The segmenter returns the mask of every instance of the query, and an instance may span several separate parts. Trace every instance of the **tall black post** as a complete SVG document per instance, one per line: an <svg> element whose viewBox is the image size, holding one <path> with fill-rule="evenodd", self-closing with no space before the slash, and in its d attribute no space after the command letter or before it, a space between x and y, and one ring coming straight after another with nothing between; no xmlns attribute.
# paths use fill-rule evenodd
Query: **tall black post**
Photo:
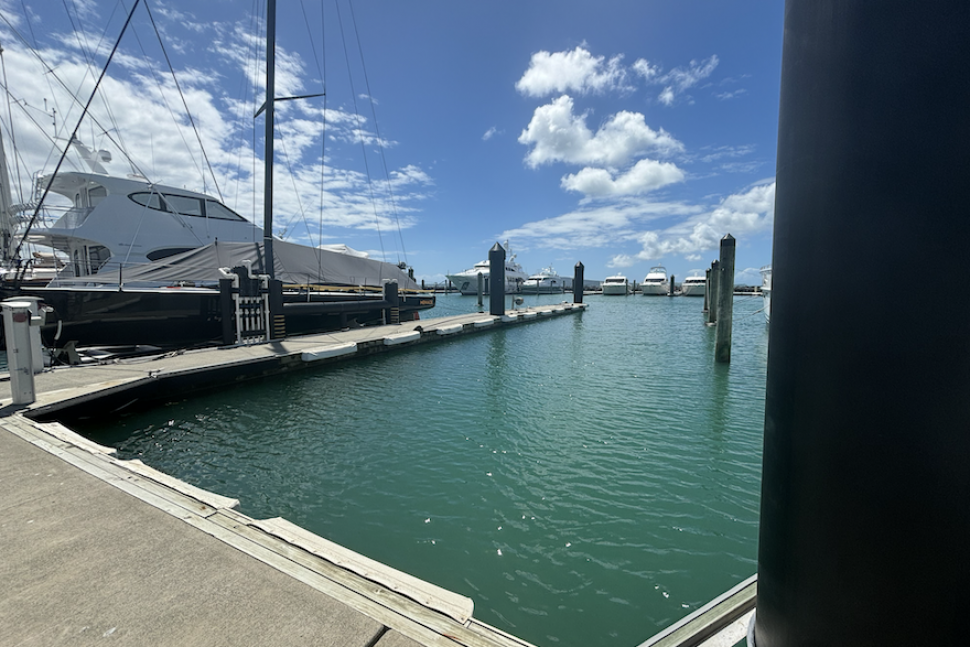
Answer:
<svg viewBox="0 0 970 647"><path fill-rule="evenodd" d="M489 250L489 278L490 286L489 290L490 300L490 314L494 316L500 316L505 314L504 294L505 288L505 270L506 250L501 244L497 243Z"/></svg>
<svg viewBox="0 0 970 647"><path fill-rule="evenodd" d="M807 645L966 645L965 611L970 605L970 451L970 300L947 297L943 284L911 296L899 290L916 276L962 276L970 233L966 204L970 154L970 47L967 43L970 6L965 0L852 2L841 0L787 0L785 13L764 442L755 644L759 647L793 647Z"/></svg>
<svg viewBox="0 0 970 647"><path fill-rule="evenodd" d="M720 244L717 315L715 337L715 361L719 363L730 363L732 338L733 314L733 302L736 242L735 238L729 233L721 239Z"/></svg>
<svg viewBox="0 0 970 647"><path fill-rule="evenodd" d="M267 273L271 279L275 278L275 268L272 233L273 223L273 189L275 114L274 104L275 98L275 60L276 0L268 0L267 7L266 85L264 151L264 222L263 226L264 250L265 255L268 260L265 264Z"/></svg>
<svg viewBox="0 0 970 647"><path fill-rule="evenodd" d="M577 262L574 269L573 288L573 293L574 303L583 303L584 287L584 266L582 262Z"/></svg>

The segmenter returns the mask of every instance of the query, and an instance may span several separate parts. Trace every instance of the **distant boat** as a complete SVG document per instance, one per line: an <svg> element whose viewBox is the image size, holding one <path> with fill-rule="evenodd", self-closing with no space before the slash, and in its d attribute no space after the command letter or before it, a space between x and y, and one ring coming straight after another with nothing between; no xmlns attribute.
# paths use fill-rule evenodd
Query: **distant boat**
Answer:
<svg viewBox="0 0 970 647"><path fill-rule="evenodd" d="M772 269L771 265L762 267L760 271L762 276L762 294L764 301L764 305L763 310L765 315L766 323L770 323L770 305L772 286Z"/></svg>
<svg viewBox="0 0 970 647"><path fill-rule="evenodd" d="M681 287L681 296L691 296L704 297L706 289L706 273L701 270L691 270L689 275L683 281Z"/></svg>
<svg viewBox="0 0 970 647"><path fill-rule="evenodd" d="M655 266L649 270L641 285L642 294L645 296L652 295L667 295L670 291L670 286L666 269L662 266Z"/></svg>
<svg viewBox="0 0 970 647"><path fill-rule="evenodd" d="M567 287L567 281L571 286L571 282L556 273L554 269L550 266L541 270L537 273L530 276L521 286L521 292L528 294L543 294L562 293Z"/></svg>
<svg viewBox="0 0 970 647"><path fill-rule="evenodd" d="M603 295L627 295L629 292L629 283L627 279L624 275L614 275L605 279L602 284L602 291Z"/></svg>
<svg viewBox="0 0 970 647"><path fill-rule="evenodd" d="M483 277L483 294L490 294L490 264L488 259L475 264L472 268L458 273L445 276L462 295L476 295L478 291L478 274L481 273ZM506 259L505 266L505 293L520 293L522 285L529 277L520 264L515 261L516 256L513 254ZM511 251L507 240L505 244L506 253Z"/></svg>

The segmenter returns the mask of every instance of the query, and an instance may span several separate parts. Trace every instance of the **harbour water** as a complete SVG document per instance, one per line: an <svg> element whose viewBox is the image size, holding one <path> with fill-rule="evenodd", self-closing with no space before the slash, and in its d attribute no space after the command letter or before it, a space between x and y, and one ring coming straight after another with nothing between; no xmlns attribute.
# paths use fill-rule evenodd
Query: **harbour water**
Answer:
<svg viewBox="0 0 970 647"><path fill-rule="evenodd" d="M586 312L239 386L124 417L110 426L75 427L99 442L117 447L121 458L135 458L200 487L240 499L240 511L257 518L281 516L331 540L475 600L475 617L538 645L633 647L755 572L767 340L760 297L735 297L732 364L713 364L714 330L703 324L701 298L625 297L586 296ZM476 298L441 294L431 317L476 311ZM563 295L526 296L526 304L562 301Z"/></svg>

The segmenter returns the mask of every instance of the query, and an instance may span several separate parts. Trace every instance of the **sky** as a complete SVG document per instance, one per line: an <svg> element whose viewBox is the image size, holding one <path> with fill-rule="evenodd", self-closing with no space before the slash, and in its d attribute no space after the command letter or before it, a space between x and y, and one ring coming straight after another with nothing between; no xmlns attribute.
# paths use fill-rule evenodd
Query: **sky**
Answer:
<svg viewBox="0 0 970 647"><path fill-rule="evenodd" d="M484 260L495 242L506 242L528 273L550 266L567 276L580 261L589 280L620 274L640 282L653 265L662 265L679 279L717 259L720 238L729 233L737 239L736 283L759 284L758 268L771 262L783 9L780 0L535 0L501 1L284 0L277 11L276 97L324 95L276 103L274 233L288 240L312 245L342 243L393 263L404 261L429 284ZM72 131L85 145L111 153L110 174L141 174L155 183L204 191L262 225L264 116L255 116L265 96L265 3L234 0L141 0L103 77L93 91L135 0L0 0L0 41L6 97L0 116L13 184L29 197L31 176L53 170ZM63 168L83 168L73 152Z"/></svg>

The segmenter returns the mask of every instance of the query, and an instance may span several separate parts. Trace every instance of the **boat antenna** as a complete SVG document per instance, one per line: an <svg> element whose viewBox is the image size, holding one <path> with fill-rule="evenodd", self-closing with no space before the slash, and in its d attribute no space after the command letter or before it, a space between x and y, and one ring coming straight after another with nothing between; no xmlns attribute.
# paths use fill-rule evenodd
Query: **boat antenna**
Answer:
<svg viewBox="0 0 970 647"><path fill-rule="evenodd" d="M135 0L131 10L97 80L68 141L75 141L81 124L98 92L100 85L128 27L141 0ZM70 144L64 149L51 176L51 180L45 184L43 194L38 202L13 255L15 257L19 256L22 247L31 229L37 218L49 192L50 188L70 149ZM22 280L26 266L16 275L15 284L19 284Z"/></svg>

